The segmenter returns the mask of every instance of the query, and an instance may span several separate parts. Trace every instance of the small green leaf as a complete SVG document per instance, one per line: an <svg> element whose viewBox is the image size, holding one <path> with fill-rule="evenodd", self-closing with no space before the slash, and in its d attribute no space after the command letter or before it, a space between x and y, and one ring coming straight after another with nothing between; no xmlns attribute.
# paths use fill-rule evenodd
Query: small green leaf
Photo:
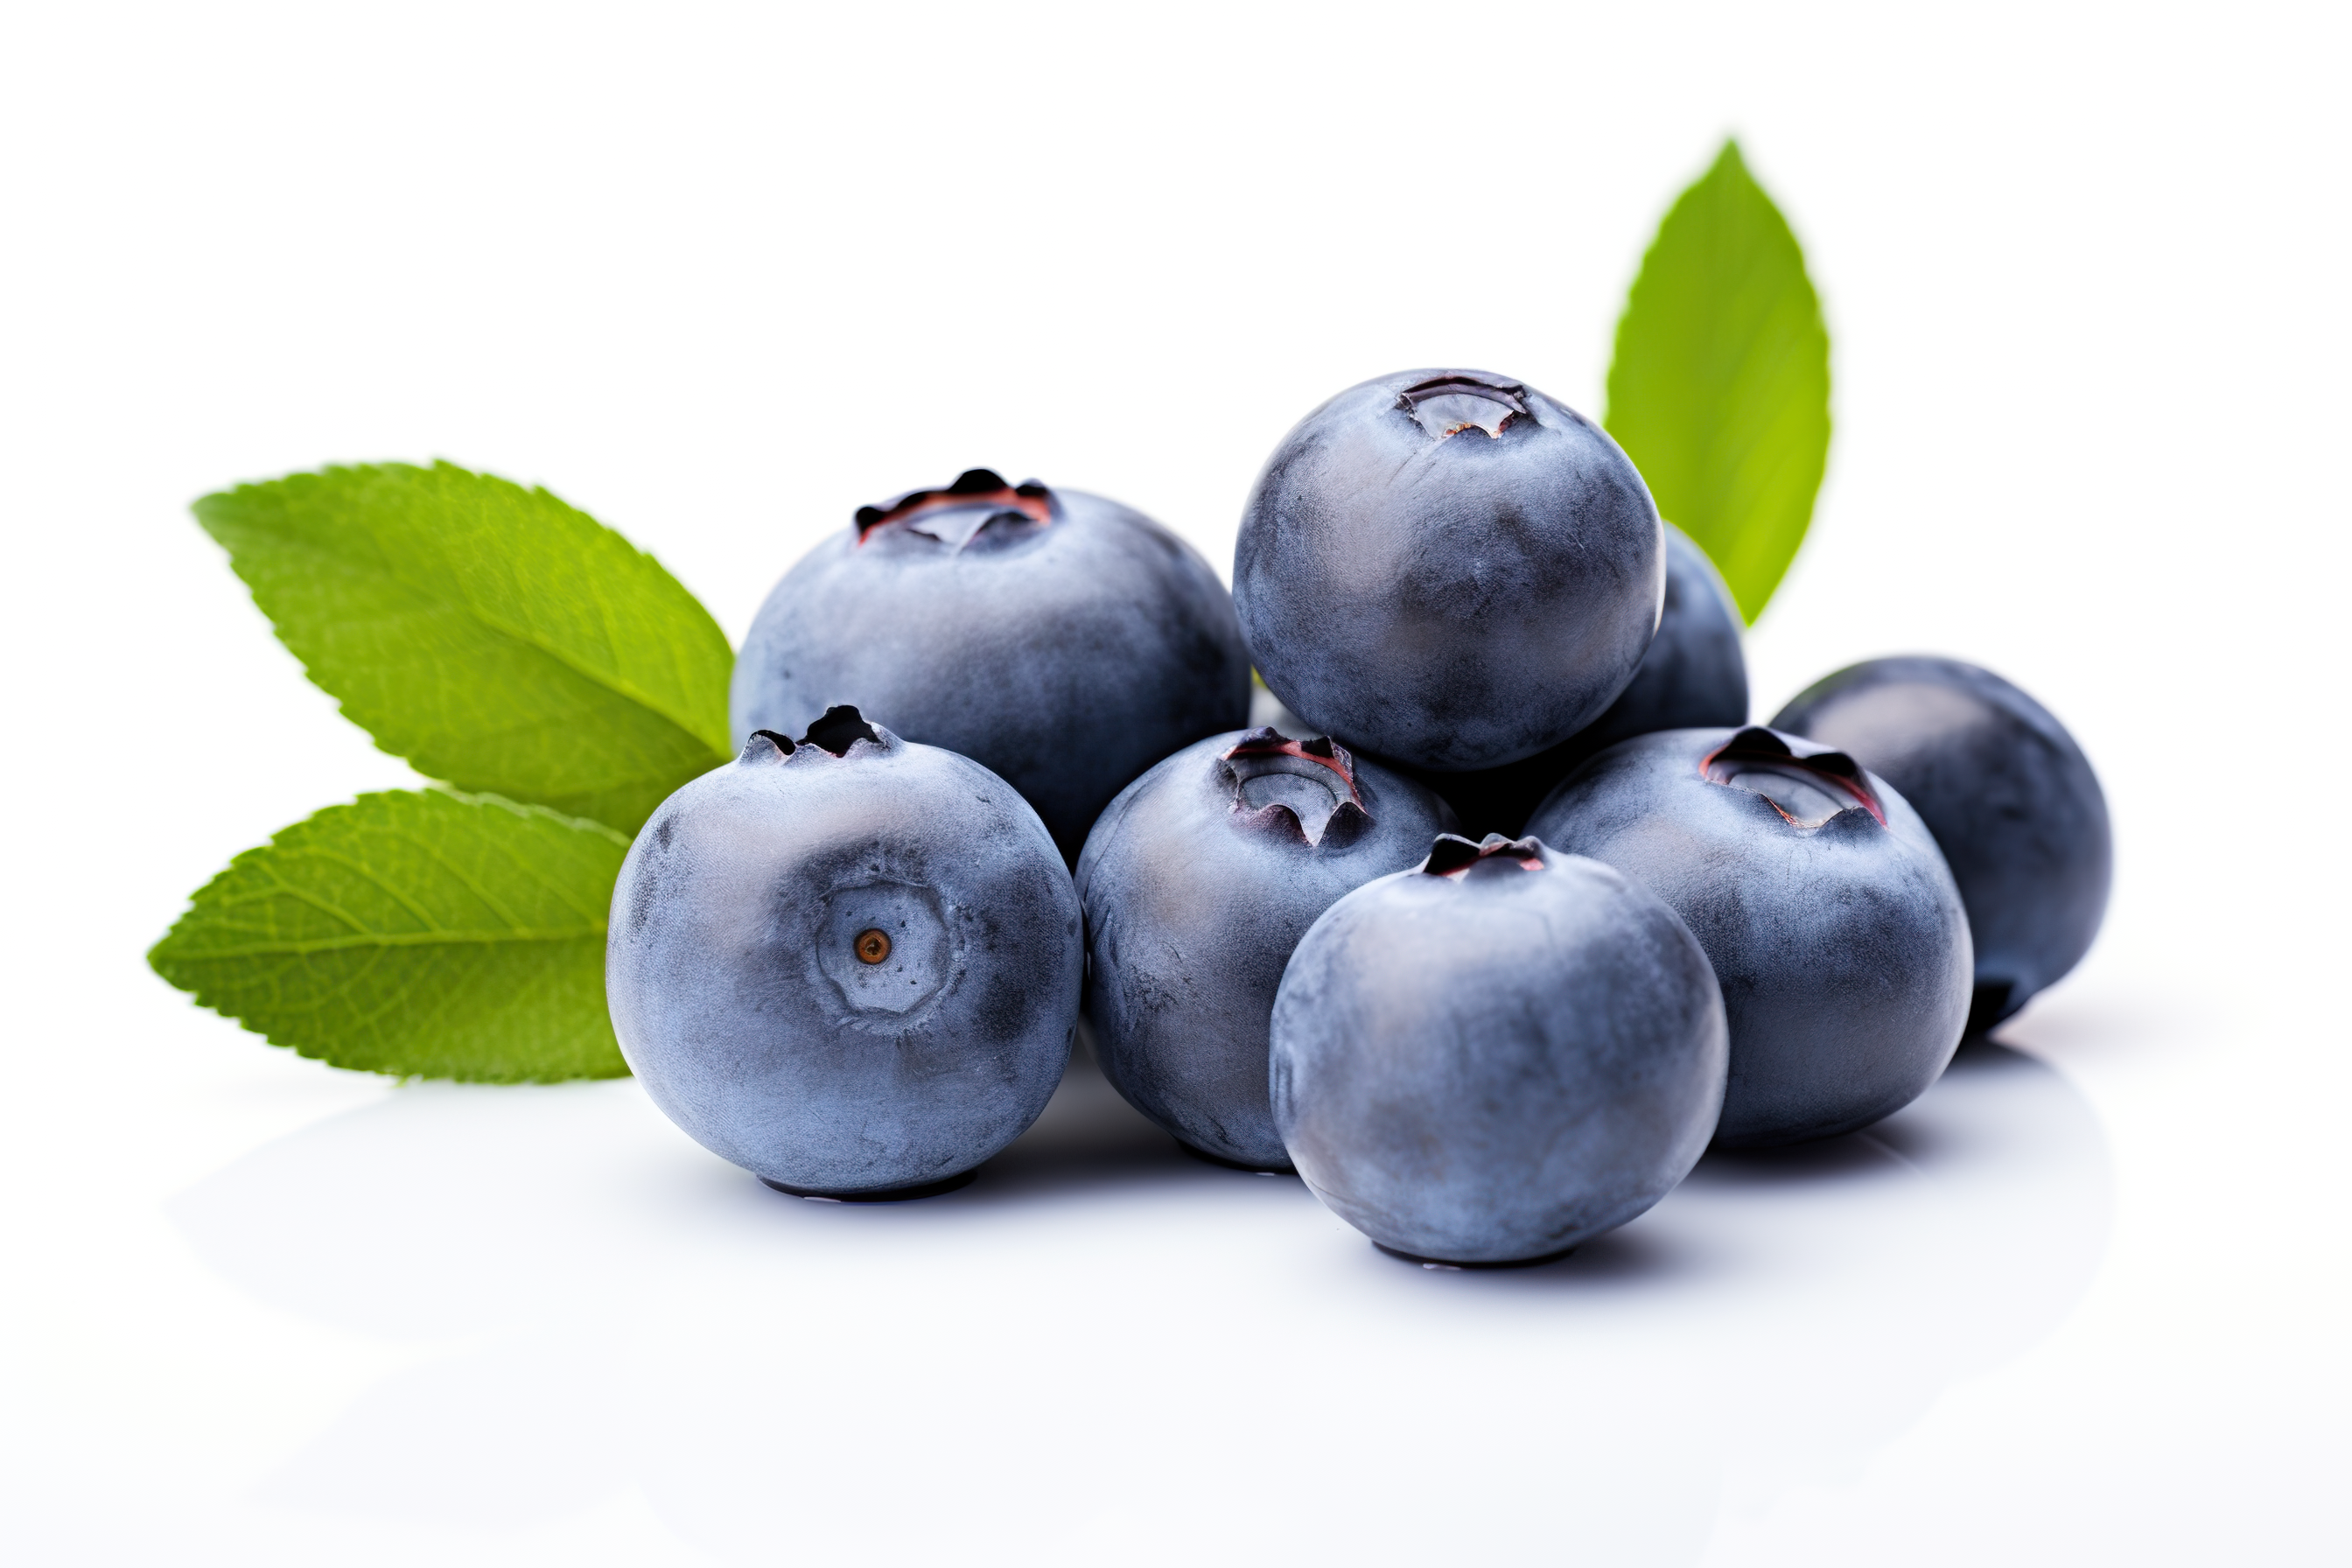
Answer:
<svg viewBox="0 0 2352 1568"><path fill-rule="evenodd" d="M1748 174L1735 142L1727 141L1712 168L1676 199L1646 255L1617 327L1605 425L1642 471L1663 514L1688 532L1715 561L1751 625L1772 595L1804 536L1823 473L1831 433L1828 336L1798 243L1774 204Z"/></svg>
<svg viewBox="0 0 2352 1568"><path fill-rule="evenodd" d="M277 1044L341 1067L405 1076L508 1082L625 1074L604 995L604 935L610 900L627 840L602 825L490 797L415 790L374 794L321 811L243 855L194 896L189 909L148 956L166 981Z"/></svg>
<svg viewBox="0 0 2352 1568"><path fill-rule="evenodd" d="M205 496L193 509L309 674L385 750L463 789L491 792L633 829L677 786L729 759L727 689L732 657L722 633L695 598L648 554L550 493L442 463L328 468Z"/></svg>

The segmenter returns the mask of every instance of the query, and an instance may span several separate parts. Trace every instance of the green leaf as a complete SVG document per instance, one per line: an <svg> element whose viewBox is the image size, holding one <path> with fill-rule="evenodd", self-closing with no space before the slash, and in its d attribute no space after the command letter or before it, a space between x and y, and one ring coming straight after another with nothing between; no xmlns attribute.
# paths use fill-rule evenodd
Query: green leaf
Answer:
<svg viewBox="0 0 2352 1568"><path fill-rule="evenodd" d="M1804 536L1823 473L1831 433L1828 337L1798 242L1771 200L1749 174L1734 142L1727 142L1711 168L1676 199L1646 254L1618 325L1607 391L1606 426L1643 473L1663 514L1688 532L1715 561L1751 625L1772 595Z"/></svg>
<svg viewBox="0 0 2352 1568"><path fill-rule="evenodd" d="M730 758L727 689L732 657L722 633L695 598L647 553L548 492L441 463L328 468L205 496L193 509L305 668L383 749L463 789L497 793L633 830L677 786Z"/></svg>
<svg viewBox="0 0 2352 1568"><path fill-rule="evenodd" d="M374 794L321 811L243 855L194 896L188 910L148 956L166 981L277 1044L341 1067L405 1076L507 1082L625 1074L604 995L604 934L611 897L627 840L603 825L499 799L434 790Z"/></svg>

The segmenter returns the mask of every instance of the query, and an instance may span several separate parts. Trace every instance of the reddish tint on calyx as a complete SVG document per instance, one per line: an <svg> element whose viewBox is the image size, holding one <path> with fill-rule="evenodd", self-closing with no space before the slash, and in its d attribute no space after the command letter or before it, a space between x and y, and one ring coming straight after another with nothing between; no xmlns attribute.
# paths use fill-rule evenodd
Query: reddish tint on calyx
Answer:
<svg viewBox="0 0 2352 1568"><path fill-rule="evenodd" d="M1302 741L1286 738L1270 725L1252 731L1220 756L1225 762L1255 757L1294 757L1329 770L1339 777L1351 799L1360 806L1363 804L1355 784L1351 758L1345 749L1327 737L1313 737Z"/></svg>
<svg viewBox="0 0 2352 1568"><path fill-rule="evenodd" d="M1712 784L1746 790L1768 801L1790 825L1808 829L1819 827L1843 810L1860 806L1883 827L1886 820L1883 807L1869 786L1863 769L1845 752L1827 752L1799 759L1777 734L1753 725L1741 730L1700 761L1700 775Z"/></svg>
<svg viewBox="0 0 2352 1568"><path fill-rule="evenodd" d="M913 490L883 506L862 506L854 516L861 544L876 529L893 523L910 522L928 514L950 510L986 508L1016 512L1032 523L1044 524L1051 520L1052 498L1048 488L1034 479L1014 487L991 469L966 470L949 488Z"/></svg>
<svg viewBox="0 0 2352 1568"><path fill-rule="evenodd" d="M1543 847L1534 838L1507 839L1496 832L1475 843L1460 836L1446 833L1434 838L1430 855L1419 868L1423 872L1459 881L1475 869L1495 871L1509 866L1523 871L1541 871L1548 868L1543 858Z"/></svg>
<svg viewBox="0 0 2352 1568"><path fill-rule="evenodd" d="M1310 846L1320 846L1328 838L1336 845L1350 842L1372 821L1356 782L1349 752L1325 736L1294 742L1269 726L1251 731L1217 757L1234 790L1233 810L1261 826L1286 826Z"/></svg>

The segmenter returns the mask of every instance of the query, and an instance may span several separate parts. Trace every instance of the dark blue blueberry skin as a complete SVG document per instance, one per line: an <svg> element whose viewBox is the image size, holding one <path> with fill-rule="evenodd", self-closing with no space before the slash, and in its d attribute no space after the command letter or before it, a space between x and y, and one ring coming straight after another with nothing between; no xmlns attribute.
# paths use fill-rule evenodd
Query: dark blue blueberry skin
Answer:
<svg viewBox="0 0 2352 1568"><path fill-rule="evenodd" d="M1445 796L1470 835L1518 835L1538 805L1585 759L1620 740L1661 730L1745 724L1749 700L1738 607L1714 564L1693 541L1669 522L1666 526L1666 586L1659 627L1632 682L1599 719L1562 743L1522 761L1464 774L1407 769Z"/></svg>
<svg viewBox="0 0 2352 1568"><path fill-rule="evenodd" d="M1366 881L1417 864L1434 836L1454 826L1453 816L1434 794L1326 740L1293 741L1270 729L1213 736L1166 759L1126 788L1097 822L1076 867L1089 954L1085 1006L1105 1075L1136 1108L1189 1147L1228 1163L1273 1171L1291 1168L1268 1101L1268 1022L1286 965L1301 935L1334 900Z"/></svg>
<svg viewBox="0 0 2352 1568"><path fill-rule="evenodd" d="M1339 394L1302 420L1275 450L1248 500L1236 545L1234 595L1249 647L1266 686L1304 722L1359 749L1417 767L1454 773L1499 766L1557 745L1601 716L1632 679L1657 626L1665 565L1659 517L1638 471L1600 427L1536 390L1487 373L1420 370L1381 377Z"/></svg>
<svg viewBox="0 0 2352 1568"><path fill-rule="evenodd" d="M1328 1206L1385 1248L1419 1258L1476 1266L1533 1261L1555 1256L1647 1210L1690 1170L1713 1133L1726 1083L1727 1034L1722 999L1699 943L1663 902L1613 869L1527 839L1469 841L1440 837L1423 868L1378 879L1335 902L1301 939L1280 987L1272 1022L1272 1094L1276 1121L1300 1174Z"/></svg>
<svg viewBox="0 0 2352 1568"><path fill-rule="evenodd" d="M1013 488L990 470L971 470L944 490L919 491L860 511L853 527L818 545L782 578L759 612L733 670L730 719L739 738L758 728L794 734L831 704L851 703L910 740L962 752L1003 777L1039 812L1067 860L1075 858L1094 819L1119 789L1158 760L1198 738L1242 725L1248 710L1250 669L1228 593L1198 553L1145 515L1099 497L1029 483Z"/></svg>
<svg viewBox="0 0 2352 1568"><path fill-rule="evenodd" d="M1742 644L1743 623L1738 606L1721 575L1705 552L1680 529L1665 524L1666 584L1659 628L1633 680L1608 710L1577 737L1595 752L1618 741L1666 729L1743 725L1748 716L1749 696Z"/></svg>
<svg viewBox="0 0 2352 1568"><path fill-rule="evenodd" d="M1957 660L1915 656L1871 660L1830 675L1792 700L1772 721L1775 728L1842 749L1895 786L1915 807L1943 849L1968 912L1975 950L1975 994L1969 1028L1979 1032L2014 1014L2028 999L2068 973L2087 952L2103 921L2112 878L2112 837L2104 795L2088 762L2067 731L2032 698L1995 674Z"/></svg>
<svg viewBox="0 0 2352 1568"><path fill-rule="evenodd" d="M1685 920L1712 963L1730 1020L1730 1076L1717 1142L1727 1146L1763 1146L1831 1136L1868 1125L1908 1103L1937 1079L1960 1040L1969 1005L1971 947L1958 893L1932 836L1901 795L1839 752L1759 728L1666 731L1622 742L1593 757L1536 811L1529 831L1563 849L1601 859L1645 885Z"/></svg>
<svg viewBox="0 0 2352 1568"><path fill-rule="evenodd" d="M1077 1017L1083 962L1079 906L1065 866L1037 815L1003 781L966 757L904 741L843 708L825 714L802 743L755 732L739 759L684 785L658 808L632 844L615 887L608 935L607 998L623 1054L660 1110L705 1147L788 1192L866 1197L934 1186L968 1172L1017 1137L1040 1113L1065 1069Z"/></svg>

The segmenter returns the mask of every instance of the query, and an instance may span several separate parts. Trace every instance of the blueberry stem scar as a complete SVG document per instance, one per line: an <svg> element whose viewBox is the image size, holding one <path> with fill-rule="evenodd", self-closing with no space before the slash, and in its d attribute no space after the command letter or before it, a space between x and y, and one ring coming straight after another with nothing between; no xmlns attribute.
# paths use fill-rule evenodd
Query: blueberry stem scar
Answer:
<svg viewBox="0 0 2352 1568"><path fill-rule="evenodd" d="M1886 823L1885 810L1866 783L1863 770L1852 757L1842 752L1824 752L1799 759L1778 735L1762 727L1748 726L1700 760L1701 776L1716 784L1731 785L1743 768L1804 775L1851 799L1884 827ZM1758 790L1791 825L1811 827L1821 824L1801 819L1767 793Z"/></svg>
<svg viewBox="0 0 2352 1568"><path fill-rule="evenodd" d="M835 757L845 756L852 745L862 740L880 744L882 738L854 705L836 705L827 708L821 716L811 723L800 745L815 747Z"/></svg>
<svg viewBox="0 0 2352 1568"><path fill-rule="evenodd" d="M1498 833L1491 833L1476 844L1459 835L1448 833L1435 837L1430 854L1418 869L1423 873L1459 879L1475 865L1483 860L1495 859L1517 863L1522 870L1539 871L1546 868L1539 844L1533 838L1507 839Z"/></svg>
<svg viewBox="0 0 2352 1568"><path fill-rule="evenodd" d="M1528 414L1526 388L1516 384L1500 384L1472 375L1454 374L1436 377L1407 388L1399 395L1397 406L1413 417L1429 435L1443 439L1475 428L1495 439L1515 420Z"/></svg>
<svg viewBox="0 0 2352 1568"><path fill-rule="evenodd" d="M1302 740L1288 739L1270 725L1251 731L1220 756L1225 763L1245 758L1288 756L1327 768L1343 781L1350 798L1360 808L1364 802L1357 788L1350 754L1328 737L1318 736Z"/></svg>
<svg viewBox="0 0 2352 1568"><path fill-rule="evenodd" d="M1015 511L1034 523L1044 524L1052 519L1051 491L1034 479L1013 487L992 469L979 468L965 471L950 487L912 490L884 505L861 507L854 516L860 545L877 528L914 519L945 508L992 506Z"/></svg>

